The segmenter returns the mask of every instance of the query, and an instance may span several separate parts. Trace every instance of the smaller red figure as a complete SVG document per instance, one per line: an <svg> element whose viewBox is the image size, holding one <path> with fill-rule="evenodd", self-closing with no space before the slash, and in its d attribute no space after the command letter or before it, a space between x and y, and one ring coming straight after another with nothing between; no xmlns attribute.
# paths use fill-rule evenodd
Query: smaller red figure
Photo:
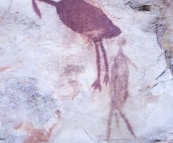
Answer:
<svg viewBox="0 0 173 143"><path fill-rule="evenodd" d="M129 71L128 62L130 63L136 68L135 66L127 56L123 54L122 48L125 44L126 46L126 39L124 38L119 38L118 42L119 48L120 46L118 53L115 58L114 60L114 64L111 69L111 90L110 92L111 96L111 100L110 111L108 121L107 138L107 142L110 143L111 132L111 128L112 120L113 116L115 116L117 123L117 127L118 125L118 115L123 119L127 127L127 128L133 137L136 138L135 134L132 127L130 123L122 111L122 109L125 103L127 98L129 95L128 87L128 83Z"/></svg>

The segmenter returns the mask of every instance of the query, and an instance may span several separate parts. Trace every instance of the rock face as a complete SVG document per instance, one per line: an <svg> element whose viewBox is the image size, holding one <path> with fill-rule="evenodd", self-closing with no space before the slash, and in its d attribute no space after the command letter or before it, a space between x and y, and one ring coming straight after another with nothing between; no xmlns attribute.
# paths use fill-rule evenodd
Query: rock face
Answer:
<svg viewBox="0 0 173 143"><path fill-rule="evenodd" d="M29 0L21 1L8 0L4 1L0 1L0 143L98 143L173 143L173 83L171 71L167 66L171 68L172 48L171 44L173 3L167 0L148 1L146 0L137 1L101 0L63 0L60 2L52 2L48 0L33 1ZM170 56L165 59L165 49L169 52ZM40 19L37 14L42 18Z"/></svg>

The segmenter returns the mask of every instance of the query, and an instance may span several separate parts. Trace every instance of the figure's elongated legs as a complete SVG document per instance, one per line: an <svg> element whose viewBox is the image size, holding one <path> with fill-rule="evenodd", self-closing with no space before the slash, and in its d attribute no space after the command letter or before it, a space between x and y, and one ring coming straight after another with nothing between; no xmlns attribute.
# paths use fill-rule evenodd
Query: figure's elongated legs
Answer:
<svg viewBox="0 0 173 143"><path fill-rule="evenodd" d="M105 82L106 86L109 81L109 67L107 59L107 54L102 41L103 40L99 41L99 44L103 54L105 67L106 71L106 73L104 77L104 84Z"/></svg>
<svg viewBox="0 0 173 143"><path fill-rule="evenodd" d="M135 134L132 127L131 126L128 120L123 113L123 111L122 113L120 109L119 111L120 115L124 121L129 131L134 138L136 138Z"/></svg>
<svg viewBox="0 0 173 143"><path fill-rule="evenodd" d="M100 92L101 90L100 77L100 59L99 46L97 42L94 42L95 46L96 58L97 72L97 77L96 81L92 84L92 87L95 89L99 89Z"/></svg>
<svg viewBox="0 0 173 143"><path fill-rule="evenodd" d="M114 109L115 108L111 107L108 120L107 133L107 142L110 143L111 133L111 132L112 118L114 114Z"/></svg>
<svg viewBox="0 0 173 143"><path fill-rule="evenodd" d="M119 117L118 113L115 112L115 118L117 127L119 128Z"/></svg>

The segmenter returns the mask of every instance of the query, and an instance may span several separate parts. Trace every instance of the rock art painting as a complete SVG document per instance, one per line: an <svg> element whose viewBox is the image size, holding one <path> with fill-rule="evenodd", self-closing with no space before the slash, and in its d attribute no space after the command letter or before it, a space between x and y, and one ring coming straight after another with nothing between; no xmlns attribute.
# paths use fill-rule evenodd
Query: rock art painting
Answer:
<svg viewBox="0 0 173 143"><path fill-rule="evenodd" d="M135 66L127 56L123 54L122 48L126 43L126 39L124 38L119 38L118 42L119 48L119 50L116 56L115 55L114 63L111 69L111 92L110 90L111 98L110 111L108 120L107 137L107 142L110 143L111 135L111 130L112 120L115 115L117 127L119 126L119 122L118 117L120 116L124 121L127 127L127 128L133 137L136 138L136 136L131 125L129 121L126 117L122 110L127 98L129 95L128 86L129 70L128 63L130 63L136 68Z"/></svg>
<svg viewBox="0 0 173 143"><path fill-rule="evenodd" d="M109 39L115 37L116 37L121 34L121 31L119 27L115 25L114 24L106 15L102 10L88 3L83 0L62 0L58 2L57 2L50 0L39 0L41 1L51 5L55 7L58 15L63 24L70 28L71 30L87 37L91 40L92 40L95 46L96 57L97 73L97 78L93 84L92 83L92 87L96 90L97 90L101 91L100 76L101 78L100 70L101 72L100 61L100 48L101 50L103 55L105 67L106 72L104 78L104 83L107 85L109 82L109 65L107 59L107 54L103 44L103 39ZM37 6L35 0L32 0L32 2L34 10L41 19L41 13Z"/></svg>
<svg viewBox="0 0 173 143"><path fill-rule="evenodd" d="M30 136L25 139L24 143L38 143L45 142L49 142L50 137L54 128L56 128L57 125L55 123L53 126L52 124L52 128L51 126L48 131L47 131L43 129L37 130L39 129L33 129L33 131L32 131Z"/></svg>

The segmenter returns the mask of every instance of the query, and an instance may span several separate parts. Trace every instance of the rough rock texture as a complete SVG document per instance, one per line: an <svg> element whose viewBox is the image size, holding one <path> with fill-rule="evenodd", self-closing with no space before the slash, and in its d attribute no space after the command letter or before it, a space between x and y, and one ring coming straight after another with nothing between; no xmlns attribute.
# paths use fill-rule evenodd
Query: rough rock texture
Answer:
<svg viewBox="0 0 173 143"><path fill-rule="evenodd" d="M72 30L62 22L62 19L57 15L55 7L40 1L35 1L42 15L42 19L39 19L33 8L32 0L1 0L0 3L0 143L109 143L173 143L173 83L171 71L166 65L171 63L171 58L165 59L165 50L168 50L172 55L172 12L173 2L170 0L142 0L138 1L128 0L88 0L86 2L101 10L112 22L115 25L121 29L121 34L110 38L104 39L103 33L107 30L111 31L109 26L104 29L99 29L100 27L87 31L79 33ZM105 55L101 53L104 48L107 54L107 58L109 67L109 84L103 83L107 70L105 62ZM98 67L99 63L96 57L95 47L100 46L100 67ZM98 74L100 70L100 75L101 91L98 90ZM97 84L92 85L95 80Z"/></svg>

